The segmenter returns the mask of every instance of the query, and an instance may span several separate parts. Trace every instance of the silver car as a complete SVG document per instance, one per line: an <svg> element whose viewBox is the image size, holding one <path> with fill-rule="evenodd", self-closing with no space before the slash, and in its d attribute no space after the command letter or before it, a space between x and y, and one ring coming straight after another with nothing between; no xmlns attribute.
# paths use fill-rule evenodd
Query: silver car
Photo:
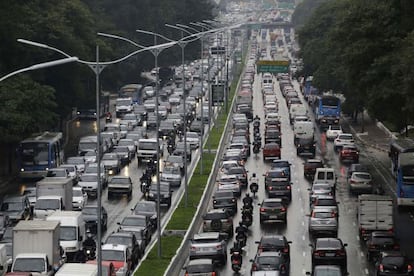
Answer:
<svg viewBox="0 0 414 276"><path fill-rule="evenodd" d="M329 208L319 207L321 208L314 208L309 216L309 235L314 236L324 235L332 237L337 237L338 229L338 221L337 214Z"/></svg>
<svg viewBox="0 0 414 276"><path fill-rule="evenodd" d="M207 258L219 263L224 266L227 261L227 246L225 241L225 237L218 232L206 232L193 235L195 236L190 241L189 252L189 256L190 260L196 259Z"/></svg>
<svg viewBox="0 0 414 276"><path fill-rule="evenodd" d="M175 187L179 187L181 184L182 177L180 168L178 166L170 165L169 166L165 166L162 172L160 179L162 182L166 182L170 184L170 186Z"/></svg>
<svg viewBox="0 0 414 276"><path fill-rule="evenodd" d="M373 184L371 174L368 172L353 172L348 180L349 186L351 192L362 191L372 192L373 188Z"/></svg>

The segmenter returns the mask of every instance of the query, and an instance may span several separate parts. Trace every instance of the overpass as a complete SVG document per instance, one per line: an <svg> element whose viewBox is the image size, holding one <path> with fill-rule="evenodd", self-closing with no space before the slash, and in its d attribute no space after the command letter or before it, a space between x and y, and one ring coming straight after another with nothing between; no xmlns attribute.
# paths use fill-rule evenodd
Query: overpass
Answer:
<svg viewBox="0 0 414 276"><path fill-rule="evenodd" d="M293 26L293 24L291 22L281 21L270 22L272 21L268 22L252 22L244 23L242 26L242 28L254 29L268 29L283 28L287 27L288 28L292 28Z"/></svg>

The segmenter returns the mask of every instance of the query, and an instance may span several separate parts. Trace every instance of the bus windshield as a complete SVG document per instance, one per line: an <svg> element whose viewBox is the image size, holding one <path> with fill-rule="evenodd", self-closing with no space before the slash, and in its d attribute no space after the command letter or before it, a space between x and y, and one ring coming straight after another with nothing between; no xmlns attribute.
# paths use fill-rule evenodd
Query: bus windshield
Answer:
<svg viewBox="0 0 414 276"><path fill-rule="evenodd" d="M327 107L337 107L338 105L338 103L339 99L335 98L322 98L322 106Z"/></svg>
<svg viewBox="0 0 414 276"><path fill-rule="evenodd" d="M403 180L403 184L406 185L414 185L414 164L412 165L408 165L401 167L402 176Z"/></svg>
<svg viewBox="0 0 414 276"><path fill-rule="evenodd" d="M21 146L21 156L22 164L25 165L48 165L49 156L48 151L48 143L39 143L31 142L29 143L22 143Z"/></svg>

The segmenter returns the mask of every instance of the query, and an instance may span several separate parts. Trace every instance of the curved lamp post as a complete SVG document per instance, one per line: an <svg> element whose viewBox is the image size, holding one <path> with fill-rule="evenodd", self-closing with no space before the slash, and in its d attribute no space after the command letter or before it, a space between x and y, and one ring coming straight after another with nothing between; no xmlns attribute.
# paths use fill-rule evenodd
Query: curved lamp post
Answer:
<svg viewBox="0 0 414 276"><path fill-rule="evenodd" d="M121 58L112 61L102 62L99 61L99 46L96 46L96 61L92 62L81 60L76 60L80 63L85 64L95 73L96 79L96 109L97 131L97 169L98 179L97 202L97 214L98 218L97 227L97 259L98 275L102 275L102 266L101 268L102 257L101 244L102 234L101 223L102 225L101 216L102 207L101 198L101 189L102 185L100 177L101 175L100 130L100 87L100 81L99 77L101 72L109 65L115 64L123 61L139 53L146 51L160 51L160 49L165 49L174 46L177 42L170 42L166 43L142 48L131 53ZM44 44L23 39L18 39L18 43L19 42L30 45L55 51L67 57L71 57L70 55L63 51L54 47Z"/></svg>

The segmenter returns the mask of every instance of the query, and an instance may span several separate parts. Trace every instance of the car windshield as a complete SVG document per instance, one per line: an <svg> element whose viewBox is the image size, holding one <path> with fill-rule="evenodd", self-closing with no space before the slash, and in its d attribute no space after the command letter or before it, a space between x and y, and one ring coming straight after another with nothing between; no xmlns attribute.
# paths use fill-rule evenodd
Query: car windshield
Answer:
<svg viewBox="0 0 414 276"><path fill-rule="evenodd" d="M40 273L41 272L45 272L45 264L44 260L45 259L32 257L32 258L16 258L13 264L13 271L16 272L36 272Z"/></svg>
<svg viewBox="0 0 414 276"><path fill-rule="evenodd" d="M187 273L202 273L213 272L214 270L214 268L212 264L195 264L187 266Z"/></svg>
<svg viewBox="0 0 414 276"><path fill-rule="evenodd" d="M70 241L77 240L77 228L75 227L64 226L60 226L60 241Z"/></svg>
<svg viewBox="0 0 414 276"><path fill-rule="evenodd" d="M278 267L280 265L281 261L281 259L279 257L275 256L261 256L256 259L256 262L261 265L268 265L274 267Z"/></svg>
<svg viewBox="0 0 414 276"><path fill-rule="evenodd" d="M80 165L84 165L85 163L84 159L82 158L68 158L67 161L68 164Z"/></svg>
<svg viewBox="0 0 414 276"><path fill-rule="evenodd" d="M164 167L163 173L168 174L180 174L180 172L179 168L171 166L168 166Z"/></svg>
<svg viewBox="0 0 414 276"><path fill-rule="evenodd" d="M157 211L153 208L156 206L152 204L148 204L144 202L140 202L140 204L139 202L135 208L136 211L152 212L155 211L153 212Z"/></svg>
<svg viewBox="0 0 414 276"><path fill-rule="evenodd" d="M331 212L314 212L312 216L314 218L331 218L333 217Z"/></svg>
<svg viewBox="0 0 414 276"><path fill-rule="evenodd" d="M73 195L73 197L83 197L83 193L81 189L73 189L72 193Z"/></svg>
<svg viewBox="0 0 414 276"><path fill-rule="evenodd" d="M57 199L38 199L35 204L35 209L46 210L56 210L60 208L60 201Z"/></svg>
<svg viewBox="0 0 414 276"><path fill-rule="evenodd" d="M400 256L387 256L383 258L381 263L385 266L392 266L401 267L403 266L405 262L404 261L404 257Z"/></svg>
<svg viewBox="0 0 414 276"><path fill-rule="evenodd" d="M131 182L129 178L118 177L114 177L111 179L111 183L127 184L130 184Z"/></svg>
<svg viewBox="0 0 414 276"><path fill-rule="evenodd" d="M157 143L155 142L146 142L140 141L139 144L139 148L142 150L156 150L157 148Z"/></svg>
<svg viewBox="0 0 414 276"><path fill-rule="evenodd" d="M124 218L121 224L123 226L140 226L145 227L146 225L146 221L145 219L137 218L125 217L127 218Z"/></svg>
<svg viewBox="0 0 414 276"><path fill-rule="evenodd" d="M82 214L87 215L96 215L97 213L97 207L84 207L82 210Z"/></svg>
<svg viewBox="0 0 414 276"><path fill-rule="evenodd" d="M131 237L125 236L109 236L106 241L105 243L110 244L120 244L128 246L131 246L132 244Z"/></svg>
<svg viewBox="0 0 414 276"><path fill-rule="evenodd" d="M279 202L263 202L262 207L280 207L283 205Z"/></svg>
<svg viewBox="0 0 414 276"><path fill-rule="evenodd" d="M370 174L362 173L354 173L354 176L357 178L365 180L371 180L371 178Z"/></svg>
<svg viewBox="0 0 414 276"><path fill-rule="evenodd" d="M116 154L104 154L102 158L102 160L117 160L118 158Z"/></svg>
<svg viewBox="0 0 414 276"><path fill-rule="evenodd" d="M316 249L342 249L342 246L340 241L335 239L318 239L316 243Z"/></svg>
<svg viewBox="0 0 414 276"><path fill-rule="evenodd" d="M337 125L331 125L330 128L332 130L341 130L341 126Z"/></svg>
<svg viewBox="0 0 414 276"><path fill-rule="evenodd" d="M1 206L1 211L21 211L23 208L23 206L21 202L4 202Z"/></svg>
<svg viewBox="0 0 414 276"><path fill-rule="evenodd" d="M97 182L98 180L97 175L93 174L85 174L81 176L80 181L83 182Z"/></svg>
<svg viewBox="0 0 414 276"><path fill-rule="evenodd" d="M102 250L102 260L107 261L119 261L124 262L125 260L124 252L119 250L114 250L104 249L106 250Z"/></svg>

